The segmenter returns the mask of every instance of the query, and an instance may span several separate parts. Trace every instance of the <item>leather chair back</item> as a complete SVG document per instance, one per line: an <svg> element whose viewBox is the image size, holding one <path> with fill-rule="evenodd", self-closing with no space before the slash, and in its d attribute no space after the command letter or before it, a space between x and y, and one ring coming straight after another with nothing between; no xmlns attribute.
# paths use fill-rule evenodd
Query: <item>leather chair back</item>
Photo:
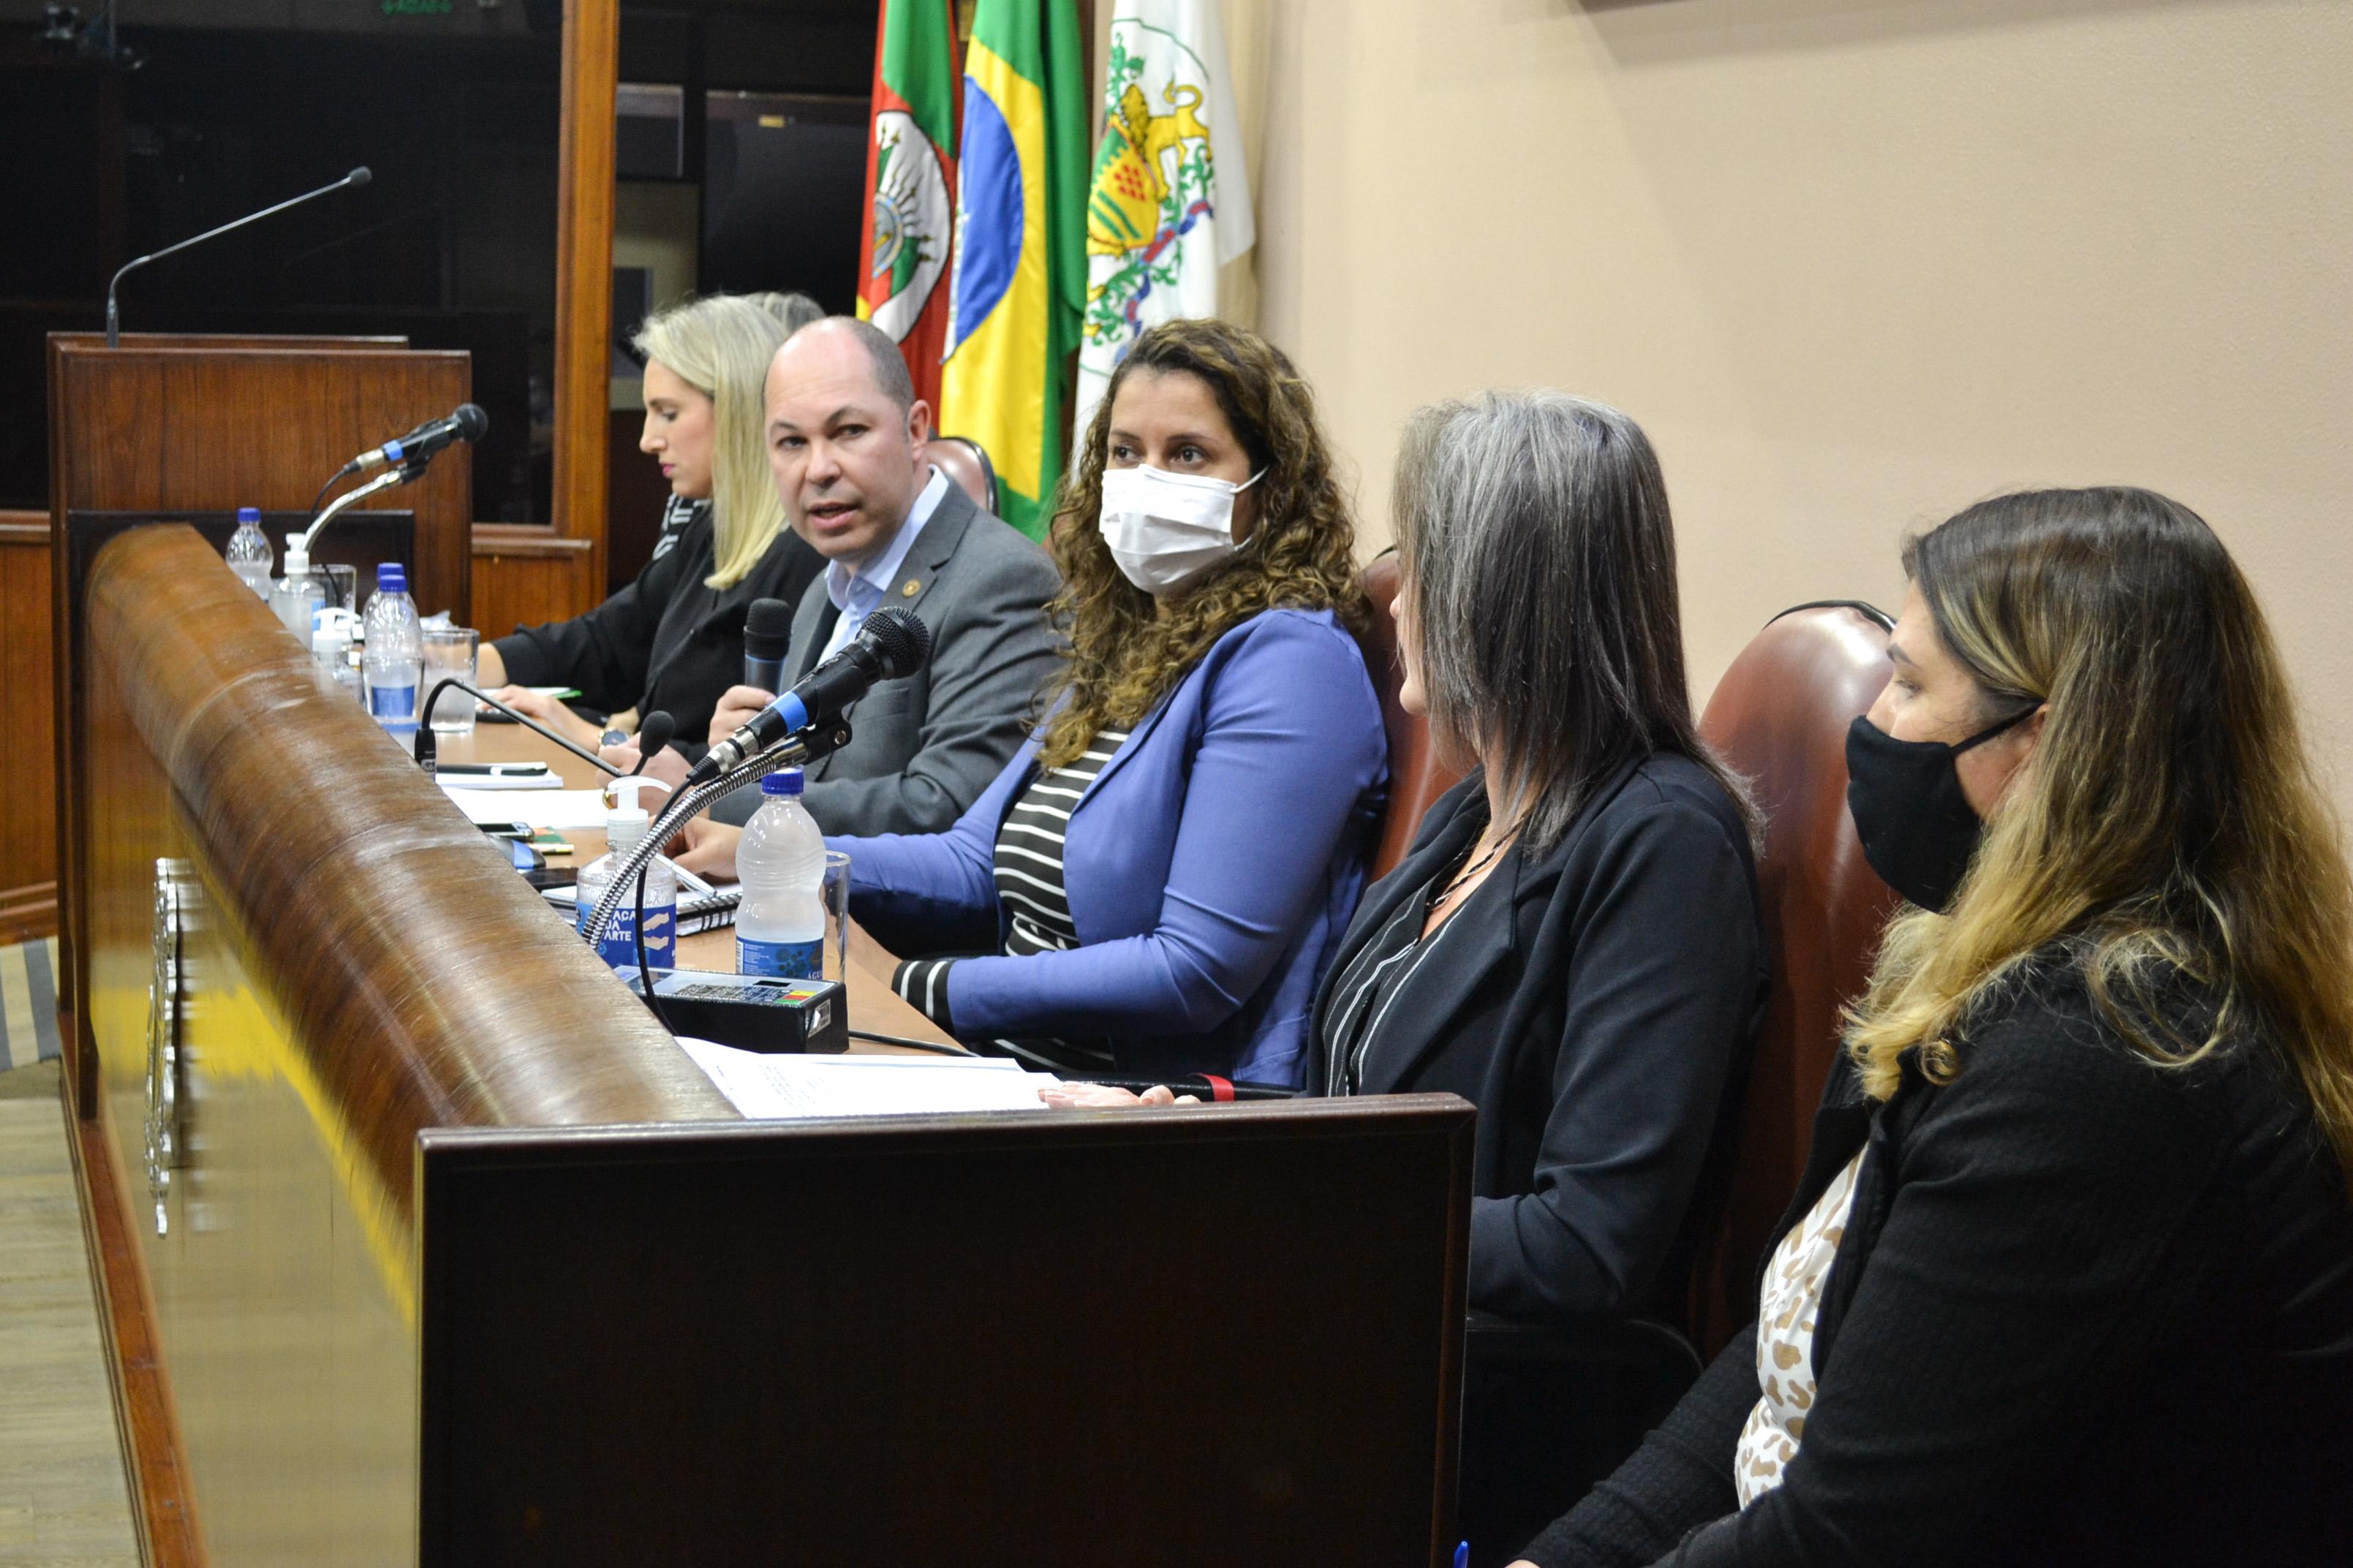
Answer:
<svg viewBox="0 0 2353 1568"><path fill-rule="evenodd" d="M1372 607L1371 623L1360 643L1381 707L1388 744L1390 773L1388 800L1371 869L1374 879L1385 875L1402 861L1423 816L1433 803L1464 775L1440 759L1425 721L1398 706L1398 694L1403 677L1391 607L1399 586L1399 563L1393 549L1377 557L1364 571L1359 583Z"/></svg>
<svg viewBox="0 0 2353 1568"><path fill-rule="evenodd" d="M976 441L962 437L936 436L926 444L925 458L962 489L981 510L998 515L998 482L987 452Z"/></svg>
<svg viewBox="0 0 2353 1568"><path fill-rule="evenodd" d="M1846 805L1845 735L1854 717L1867 711L1886 682L1889 617L1866 604L1839 603L1799 605L1770 621L1725 672L1702 718L1702 733L1727 764L1749 780L1768 825L1758 874L1775 980L1765 1025L1751 1058L1725 1208L1692 1273L1689 1326L1708 1357L1756 1312L1756 1274L1770 1233L1795 1190L1809 1146L1812 1116L1838 1047L1841 1006L1861 994L1882 928L1897 900L1865 863Z"/></svg>

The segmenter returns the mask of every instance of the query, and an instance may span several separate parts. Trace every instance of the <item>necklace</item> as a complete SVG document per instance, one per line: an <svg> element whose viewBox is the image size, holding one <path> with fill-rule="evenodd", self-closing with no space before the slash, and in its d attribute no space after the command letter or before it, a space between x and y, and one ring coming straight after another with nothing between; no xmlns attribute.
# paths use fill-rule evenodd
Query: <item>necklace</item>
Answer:
<svg viewBox="0 0 2353 1568"><path fill-rule="evenodd" d="M1452 877L1430 907L1433 909L1440 908L1471 879L1494 862L1515 840L1518 826L1516 822L1497 837L1487 852L1468 864Z"/></svg>

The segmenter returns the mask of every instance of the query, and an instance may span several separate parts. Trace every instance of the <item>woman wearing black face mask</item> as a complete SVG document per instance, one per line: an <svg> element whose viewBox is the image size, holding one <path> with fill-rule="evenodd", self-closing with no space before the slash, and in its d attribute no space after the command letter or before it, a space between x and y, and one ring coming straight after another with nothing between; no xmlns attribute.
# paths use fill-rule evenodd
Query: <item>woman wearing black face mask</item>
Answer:
<svg viewBox="0 0 2353 1568"><path fill-rule="evenodd" d="M1817 1120L1808 1171L1763 1277L1761 1312L1641 1451L1525 1552L1540 1568L1636 1564L2342 1563L2353 1493L2353 907L2338 828L2310 773L2277 654L2245 583L2214 535L2185 507L2142 490L2014 495L1975 507L1912 543L1890 687L1850 737L1851 805L1871 863L1915 906L1893 921Z"/></svg>
<svg viewBox="0 0 2353 1568"><path fill-rule="evenodd" d="M2011 713L1976 728L1979 717L1951 710L1978 709L1983 698L1976 684L1926 697L1921 669L1895 639L1889 648L1894 671L1873 711L1852 722L1847 743L1850 809L1867 862L1901 897L1924 909L1941 912L1949 908L1981 837L1984 812L2038 737L2043 706L2031 697L2010 696ZM1975 730L1955 742L1909 736L1948 732L1957 727ZM2007 737L2007 743L1982 752L1978 749ZM1907 602L1906 615L1918 617Z"/></svg>

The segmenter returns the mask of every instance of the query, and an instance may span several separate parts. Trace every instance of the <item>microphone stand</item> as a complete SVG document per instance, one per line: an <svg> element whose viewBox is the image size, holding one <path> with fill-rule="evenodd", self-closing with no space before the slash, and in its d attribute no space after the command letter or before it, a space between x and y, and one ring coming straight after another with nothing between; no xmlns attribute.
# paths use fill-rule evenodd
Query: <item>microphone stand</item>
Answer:
<svg viewBox="0 0 2353 1568"><path fill-rule="evenodd" d="M363 165L338 181L125 263L111 278L107 293L105 315L107 345L111 349L119 347L119 314L116 292L123 277L134 269L189 247L347 186L366 184L372 177L370 170Z"/></svg>
<svg viewBox="0 0 2353 1568"><path fill-rule="evenodd" d="M306 553L310 552L313 539L326 524L364 499L385 490L405 485L422 476L426 464L431 460L429 457L394 466L375 479L338 498L315 515L302 535L302 547Z"/></svg>
<svg viewBox="0 0 2353 1568"><path fill-rule="evenodd" d="M583 934L591 944L600 941L634 880L684 821L713 801L751 780L778 767L797 765L830 753L849 742L851 732L848 724L837 720L822 729L814 725L786 736L765 752L712 778L681 790L649 824L647 831L627 853L583 928Z"/></svg>

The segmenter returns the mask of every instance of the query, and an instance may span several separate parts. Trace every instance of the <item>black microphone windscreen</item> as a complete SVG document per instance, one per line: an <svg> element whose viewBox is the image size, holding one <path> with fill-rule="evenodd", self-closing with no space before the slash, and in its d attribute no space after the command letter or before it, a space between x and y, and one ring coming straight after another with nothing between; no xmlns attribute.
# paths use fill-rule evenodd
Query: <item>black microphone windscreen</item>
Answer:
<svg viewBox="0 0 2353 1568"><path fill-rule="evenodd" d="M924 665L931 652L932 636L929 626L912 612L893 606L876 610L864 618L859 636L871 646L882 666L885 679L896 679L911 674Z"/></svg>
<svg viewBox="0 0 2353 1568"><path fill-rule="evenodd" d="M746 653L754 658L774 659L783 658L788 646L795 606L786 601L775 598L760 598L753 601L747 610L744 640Z"/></svg>
<svg viewBox="0 0 2353 1568"><path fill-rule="evenodd" d="M372 173L369 167L363 165L353 168L346 177L348 184L354 187L363 186L370 183L372 179Z"/></svg>
<svg viewBox="0 0 2353 1568"><path fill-rule="evenodd" d="M640 765L667 746L676 732L676 724L671 713L659 710L647 714L641 721L637 739L641 759Z"/></svg>
<svg viewBox="0 0 2353 1568"><path fill-rule="evenodd" d="M459 438L469 442L479 442L488 430L489 421L486 413L478 405L470 402L460 405L450 416L459 428Z"/></svg>

